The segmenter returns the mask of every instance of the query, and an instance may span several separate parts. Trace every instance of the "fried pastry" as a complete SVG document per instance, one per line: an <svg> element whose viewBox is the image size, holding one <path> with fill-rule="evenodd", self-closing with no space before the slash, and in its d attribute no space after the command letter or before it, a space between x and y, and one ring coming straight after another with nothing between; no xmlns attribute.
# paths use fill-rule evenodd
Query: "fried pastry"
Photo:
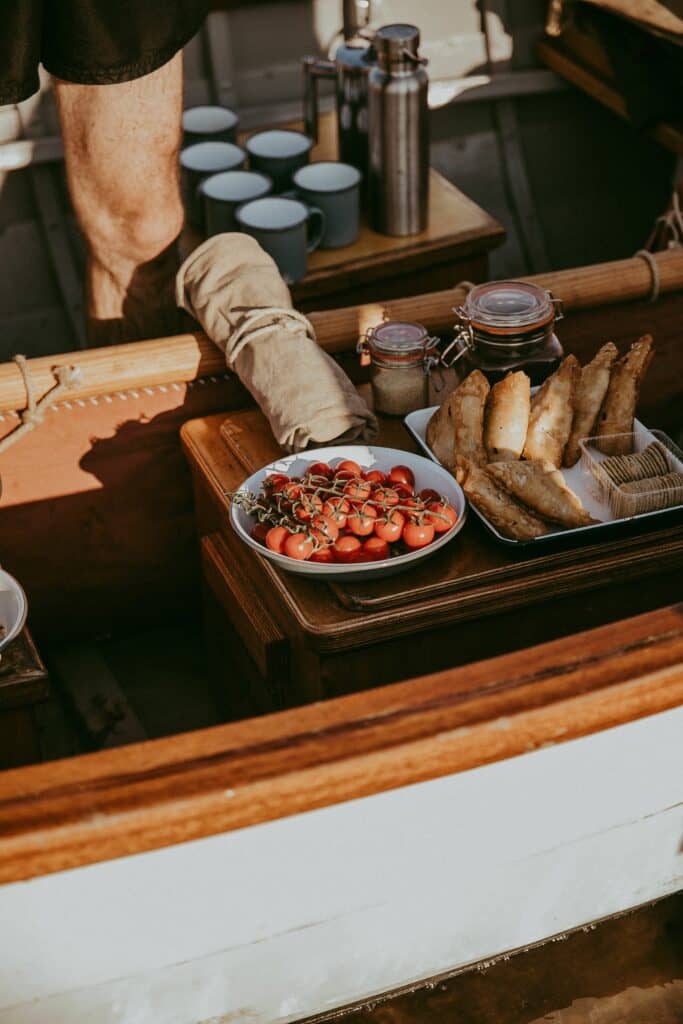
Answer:
<svg viewBox="0 0 683 1024"><path fill-rule="evenodd" d="M560 467L565 449L572 427L574 398L581 366L575 356L570 355L562 361L558 370L547 379L532 399L528 430L523 454L526 459L535 460L547 460L556 468Z"/></svg>
<svg viewBox="0 0 683 1024"><path fill-rule="evenodd" d="M485 376L478 370L473 370L435 413L428 424L426 438L429 446L439 460L450 469L454 469L458 455L470 459L480 466L486 463L486 455L483 443L483 429L485 408L490 386Z"/></svg>
<svg viewBox="0 0 683 1024"><path fill-rule="evenodd" d="M429 420L426 433L426 440L429 447L437 459L447 468L451 470L455 468L455 438L453 418L453 408L455 393L454 391L440 406Z"/></svg>
<svg viewBox="0 0 683 1024"><path fill-rule="evenodd" d="M596 522L583 507L579 498L567 485L561 472L548 461L527 461L523 462L498 463L489 465L486 470L498 484L514 497L518 499L540 516L568 528L575 528Z"/></svg>
<svg viewBox="0 0 683 1024"><path fill-rule="evenodd" d="M581 369L575 396L573 418L571 431L564 454L563 464L567 467L575 465L580 456L579 442L587 437L591 436L609 386L611 368L618 355L618 350L612 342L608 342L601 348L593 359Z"/></svg>
<svg viewBox="0 0 683 1024"><path fill-rule="evenodd" d="M610 455L620 455L629 454L631 449L631 439L627 436L612 438L607 435L629 435L633 429L633 421L641 384L653 355L651 335L644 335L633 344L627 354L615 363L612 369L608 388L597 422L597 435L606 439L601 442L600 449Z"/></svg>
<svg viewBox="0 0 683 1024"><path fill-rule="evenodd" d="M489 473L469 460L460 457L457 462L456 477L468 499L496 528L500 533L509 538L517 540L530 540L548 533L548 528L544 522L526 509L497 484Z"/></svg>
<svg viewBox="0 0 683 1024"><path fill-rule="evenodd" d="M522 370L514 373L508 373L505 378L494 385L490 392L487 403L484 433L484 441L489 463L517 460L521 457L527 434L530 409L530 380Z"/></svg>

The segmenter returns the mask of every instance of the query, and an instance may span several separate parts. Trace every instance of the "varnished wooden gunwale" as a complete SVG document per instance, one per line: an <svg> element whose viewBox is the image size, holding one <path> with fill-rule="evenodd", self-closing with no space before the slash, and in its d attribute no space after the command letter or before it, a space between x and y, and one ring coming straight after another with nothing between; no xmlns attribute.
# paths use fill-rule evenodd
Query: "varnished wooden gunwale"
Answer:
<svg viewBox="0 0 683 1024"><path fill-rule="evenodd" d="M469 769L670 709L683 702L683 604L529 649L415 680L257 719L45 765L10 771L0 775L0 884L192 840Z"/></svg>
<svg viewBox="0 0 683 1024"><path fill-rule="evenodd" d="M185 382L225 373L224 356L200 330L176 336L79 352L40 357L29 360L36 396L41 398L55 383L51 369L56 365L78 364L82 371L82 379L70 394L74 397L85 398L135 388ZM455 288L423 295L309 314L321 347L333 355L352 350L365 326L380 319L384 310L391 319L408 319L420 322L435 334L449 334L454 322L453 307L464 301L466 290ZM652 271L641 257L617 261L521 278L541 285L562 298L566 310L577 310L644 299L652 292ZM26 402L25 386L18 368L12 361L0 365L0 412L24 408ZM659 293L663 295L683 289L683 250L672 250L655 254L659 275Z"/></svg>

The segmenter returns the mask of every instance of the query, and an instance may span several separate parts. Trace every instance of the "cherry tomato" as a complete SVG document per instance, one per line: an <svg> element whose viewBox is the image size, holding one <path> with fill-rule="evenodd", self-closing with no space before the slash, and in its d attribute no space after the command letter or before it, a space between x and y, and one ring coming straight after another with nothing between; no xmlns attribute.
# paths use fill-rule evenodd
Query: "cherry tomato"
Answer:
<svg viewBox="0 0 683 1024"><path fill-rule="evenodd" d="M375 491L372 499L380 503L385 507L390 507L399 504L399 495L396 490L389 488L383 488Z"/></svg>
<svg viewBox="0 0 683 1024"><path fill-rule="evenodd" d="M323 504L322 499L317 495L309 495L302 492L300 502L294 510L294 515L299 521L306 522L310 521L313 516L317 514L322 510Z"/></svg>
<svg viewBox="0 0 683 1024"><path fill-rule="evenodd" d="M304 474L306 477L315 476L323 477L329 480L334 475L334 471L328 464L321 462L316 462L309 465L306 469Z"/></svg>
<svg viewBox="0 0 683 1024"><path fill-rule="evenodd" d="M339 537L333 546L334 554L338 562L347 563L356 561L361 551L361 543L356 536L343 535Z"/></svg>
<svg viewBox="0 0 683 1024"><path fill-rule="evenodd" d="M280 492L284 498L290 501L296 501L301 498L303 491L300 483L296 481L291 480L282 486Z"/></svg>
<svg viewBox="0 0 683 1024"><path fill-rule="evenodd" d="M425 488L420 491L418 497L425 503L441 501L441 495L435 490L431 488Z"/></svg>
<svg viewBox="0 0 683 1024"><path fill-rule="evenodd" d="M360 465L356 462L352 460L342 460L334 469L334 475L340 475L340 473L349 474L350 476L361 477L362 473Z"/></svg>
<svg viewBox="0 0 683 1024"><path fill-rule="evenodd" d="M265 522L257 522L254 526L251 532L251 537L260 543L265 545L267 535L270 531L271 528L269 524Z"/></svg>
<svg viewBox="0 0 683 1024"><path fill-rule="evenodd" d="M428 545L434 538L434 527L429 523L424 522L422 524L410 522L405 525L403 532L403 540L407 547L414 549L418 549Z"/></svg>
<svg viewBox="0 0 683 1024"><path fill-rule="evenodd" d="M285 554L284 547L286 541L291 535L289 530L281 526L277 526L269 529L265 541L268 548L273 551L280 554Z"/></svg>
<svg viewBox="0 0 683 1024"><path fill-rule="evenodd" d="M404 516L398 511L394 510L390 515L377 520L374 529L375 535L384 542L391 543L397 542L401 538L404 526L405 520Z"/></svg>
<svg viewBox="0 0 683 1024"><path fill-rule="evenodd" d="M370 555L372 561L377 561L389 558L390 554L389 544L377 536L371 536L363 543L362 548L364 554Z"/></svg>
<svg viewBox="0 0 683 1024"><path fill-rule="evenodd" d="M311 555L310 560L311 562L324 563L328 564L336 562L336 560L333 547L328 545L324 547L319 548Z"/></svg>
<svg viewBox="0 0 683 1024"><path fill-rule="evenodd" d="M363 506L348 516L347 527L355 536L368 536L373 533L377 516L375 509L370 506Z"/></svg>
<svg viewBox="0 0 683 1024"><path fill-rule="evenodd" d="M347 524L347 516L350 511L350 505L346 498L334 496L328 499L323 505L322 511L324 515L330 517L335 523L339 530L345 529Z"/></svg>
<svg viewBox="0 0 683 1024"><path fill-rule="evenodd" d="M284 474L270 474L264 481L263 485L265 490L275 493L282 490L283 486L289 482L289 477Z"/></svg>
<svg viewBox="0 0 683 1024"><path fill-rule="evenodd" d="M428 506L428 511L425 516L425 522L429 523L433 526L435 533L443 533L448 531L457 521L457 511L450 505L437 502L431 502Z"/></svg>
<svg viewBox="0 0 683 1024"><path fill-rule="evenodd" d="M424 510L425 505L421 498L414 496L404 498L400 504L414 510L418 512Z"/></svg>
<svg viewBox="0 0 683 1024"><path fill-rule="evenodd" d="M318 515L312 521L312 533L316 538L324 543L335 541L339 535L339 529L333 517L324 515Z"/></svg>
<svg viewBox="0 0 683 1024"><path fill-rule="evenodd" d="M291 534L285 541L284 546L284 553L291 558L298 560L306 560L310 558L316 548L313 539L302 533Z"/></svg>
<svg viewBox="0 0 683 1024"><path fill-rule="evenodd" d="M413 488L415 482L414 475L410 468L404 465L399 465L392 467L389 473L389 479L393 484L400 483L405 484Z"/></svg>
<svg viewBox="0 0 683 1024"><path fill-rule="evenodd" d="M413 490L410 485L401 483L394 484L394 489L398 497L401 504L405 503L407 499L413 498Z"/></svg>
<svg viewBox="0 0 683 1024"><path fill-rule="evenodd" d="M372 484L384 485L387 481L387 475L379 470L370 470L364 474L364 479Z"/></svg>
<svg viewBox="0 0 683 1024"><path fill-rule="evenodd" d="M350 480L344 487L344 493L350 500L360 502L366 501L370 497L372 490L371 484L361 480Z"/></svg>

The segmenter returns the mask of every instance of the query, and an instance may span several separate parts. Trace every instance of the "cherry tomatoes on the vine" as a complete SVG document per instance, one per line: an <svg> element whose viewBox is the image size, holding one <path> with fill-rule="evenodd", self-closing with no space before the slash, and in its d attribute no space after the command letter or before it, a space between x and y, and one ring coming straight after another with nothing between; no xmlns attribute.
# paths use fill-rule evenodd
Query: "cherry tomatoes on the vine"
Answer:
<svg viewBox="0 0 683 1024"><path fill-rule="evenodd" d="M362 473L360 465L356 462L352 460L342 460L334 469L333 473L337 476L344 474L353 477L360 477Z"/></svg>
<svg viewBox="0 0 683 1024"><path fill-rule="evenodd" d="M348 516L347 523L347 527L355 536L368 536L373 533L377 516L377 513L373 507L369 506L364 506L354 511Z"/></svg>
<svg viewBox="0 0 683 1024"><path fill-rule="evenodd" d="M332 546L319 547L310 557L310 561L320 563L330 564L336 562L334 551Z"/></svg>
<svg viewBox="0 0 683 1024"><path fill-rule="evenodd" d="M356 561L361 551L361 543L356 536L343 535L339 537L332 547L337 561L344 563L350 563Z"/></svg>
<svg viewBox="0 0 683 1024"><path fill-rule="evenodd" d="M328 465L322 462L316 462L309 465L304 472L305 477L317 476L327 479L331 479L334 474L334 470Z"/></svg>
<svg viewBox="0 0 683 1024"><path fill-rule="evenodd" d="M298 560L306 560L310 558L315 549L315 544L312 538L303 533L297 533L289 535L284 543L284 553L291 558Z"/></svg>
<svg viewBox="0 0 683 1024"><path fill-rule="evenodd" d="M251 532L251 537L260 543L265 545L267 535L271 528L270 524L263 522L256 523Z"/></svg>
<svg viewBox="0 0 683 1024"><path fill-rule="evenodd" d="M403 532L403 540L407 547L414 549L418 549L427 546L434 538L434 527L429 523L418 523L410 522L405 525Z"/></svg>
<svg viewBox="0 0 683 1024"><path fill-rule="evenodd" d="M390 551L389 544L384 540L377 536L372 536L363 542L362 548L363 553L370 556L371 560L376 561L387 559L390 557Z"/></svg>
<svg viewBox="0 0 683 1024"><path fill-rule="evenodd" d="M285 554L284 546L286 541L291 535L290 531L282 526L276 526L269 529L265 539L266 545L269 549L280 554Z"/></svg>
<svg viewBox="0 0 683 1024"><path fill-rule="evenodd" d="M414 475L411 469L404 465L398 465L391 468L389 474L389 481L395 484L398 483L407 485L412 489L414 486L415 480Z"/></svg>
<svg viewBox="0 0 683 1024"><path fill-rule="evenodd" d="M312 521L312 535L324 543L334 542L338 537L340 531L333 517L325 515L317 515Z"/></svg>
<svg viewBox="0 0 683 1024"><path fill-rule="evenodd" d="M435 490L431 488L424 488L419 492L418 497L425 503L441 501L441 495Z"/></svg>
<svg viewBox="0 0 683 1024"><path fill-rule="evenodd" d="M374 491L373 499L385 507L390 507L399 504L399 495L395 489L391 488L381 488Z"/></svg>
<svg viewBox="0 0 683 1024"><path fill-rule="evenodd" d="M457 522L457 511L450 505L439 502L432 502L427 506L428 510L425 516L425 521L432 525L436 533L443 533L448 531Z"/></svg>
<svg viewBox="0 0 683 1024"><path fill-rule="evenodd" d="M348 501L344 498L340 496L332 496L323 504L322 513L332 519L340 530L345 529L347 524L347 517L351 507Z"/></svg>
<svg viewBox="0 0 683 1024"><path fill-rule="evenodd" d="M384 485L387 481L387 475L383 472L379 470L371 470L364 473L364 479L374 485Z"/></svg>
<svg viewBox="0 0 683 1024"><path fill-rule="evenodd" d="M350 480L344 487L344 495L354 502L364 502L369 498L372 492L371 484L365 481L359 480Z"/></svg>
<svg viewBox="0 0 683 1024"><path fill-rule="evenodd" d="M375 535L380 539L388 543L394 543L401 539L405 521L404 517L399 511L395 510L388 515L377 520L374 527Z"/></svg>

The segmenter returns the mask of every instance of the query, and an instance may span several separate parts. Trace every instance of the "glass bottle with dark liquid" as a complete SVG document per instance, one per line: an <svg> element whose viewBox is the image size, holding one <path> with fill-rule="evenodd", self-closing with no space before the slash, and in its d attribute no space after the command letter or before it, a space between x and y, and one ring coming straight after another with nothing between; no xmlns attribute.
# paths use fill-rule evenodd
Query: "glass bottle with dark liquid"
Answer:
<svg viewBox="0 0 683 1024"><path fill-rule="evenodd" d="M464 303L454 311L458 319L455 338L442 355L448 366L457 362L458 376L463 377L476 368L482 371L493 384L509 372L522 369L527 373L533 385L539 384L556 369L564 354L555 330L555 322L562 318L561 302L545 289L527 282L499 281L475 286L469 293Z"/></svg>

